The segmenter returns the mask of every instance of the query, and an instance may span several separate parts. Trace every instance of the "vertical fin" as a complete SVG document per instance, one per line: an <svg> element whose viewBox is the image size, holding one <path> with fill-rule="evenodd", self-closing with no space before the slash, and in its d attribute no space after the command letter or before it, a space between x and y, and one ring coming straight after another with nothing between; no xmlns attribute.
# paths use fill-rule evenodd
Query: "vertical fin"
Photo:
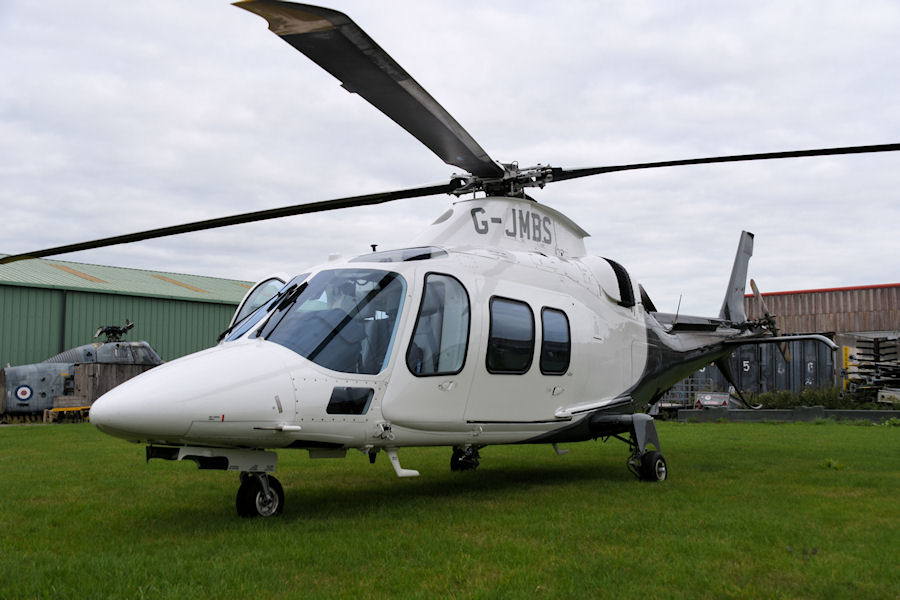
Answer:
<svg viewBox="0 0 900 600"><path fill-rule="evenodd" d="M742 231L724 300L718 317L736 323L741 323L747 320L744 308L744 299L749 260L752 255L754 234L746 231Z"/></svg>

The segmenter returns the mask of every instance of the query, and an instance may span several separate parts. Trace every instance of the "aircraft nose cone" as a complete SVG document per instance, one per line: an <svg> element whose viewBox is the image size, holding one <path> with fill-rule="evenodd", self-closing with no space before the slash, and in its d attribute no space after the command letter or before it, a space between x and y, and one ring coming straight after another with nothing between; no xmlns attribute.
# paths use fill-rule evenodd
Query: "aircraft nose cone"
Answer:
<svg viewBox="0 0 900 600"><path fill-rule="evenodd" d="M138 381L142 375L120 385L97 399L91 407L89 414L90 422L104 433L132 441L162 440L176 438L185 434L191 423L176 418L166 406L166 402L153 394L146 381Z"/></svg>
<svg viewBox="0 0 900 600"><path fill-rule="evenodd" d="M212 418L251 420L258 417L259 409L255 398L270 399L278 395L286 401L285 406L293 406L293 385L287 372L293 353L276 344L265 342L227 344L190 355L154 368L121 384L96 400L90 409L90 421L103 432L129 441L180 444L188 442L189 431L195 422L207 422Z"/></svg>

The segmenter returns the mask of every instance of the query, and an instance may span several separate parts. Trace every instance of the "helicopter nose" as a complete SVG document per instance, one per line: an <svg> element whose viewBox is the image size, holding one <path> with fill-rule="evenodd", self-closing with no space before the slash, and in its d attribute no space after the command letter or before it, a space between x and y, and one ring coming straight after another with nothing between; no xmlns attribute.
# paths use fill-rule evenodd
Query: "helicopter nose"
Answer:
<svg viewBox="0 0 900 600"><path fill-rule="evenodd" d="M104 433L131 441L183 444L192 425L199 421L206 422L213 417L252 421L263 419L267 413L253 399L275 397L279 395L293 406L293 386L289 373L291 352L274 343L250 341L227 344L186 356L154 368L117 386L96 400L90 410L90 421Z"/></svg>
<svg viewBox="0 0 900 600"><path fill-rule="evenodd" d="M92 404L89 414L89 420L93 425L106 434L136 442L152 439L167 439L180 437L188 430L190 423L179 419L176 413L163 406L167 403L151 392L146 380L137 381L142 375L124 383L103 395Z"/></svg>

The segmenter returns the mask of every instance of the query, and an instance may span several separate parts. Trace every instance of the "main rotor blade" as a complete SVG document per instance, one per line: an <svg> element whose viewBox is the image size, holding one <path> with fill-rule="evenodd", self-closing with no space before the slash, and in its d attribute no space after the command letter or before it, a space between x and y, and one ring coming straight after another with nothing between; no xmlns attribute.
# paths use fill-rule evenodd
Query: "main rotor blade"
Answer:
<svg viewBox="0 0 900 600"><path fill-rule="evenodd" d="M446 163L459 167L476 176L494 178L502 176L504 172L448 112L348 16L340 12L321 7L273 0L244 0L234 5L263 17L269 23L269 29L339 80L344 88L361 96L419 140Z"/></svg>
<svg viewBox="0 0 900 600"><path fill-rule="evenodd" d="M379 204L401 199L420 197L450 193L459 186L459 180L453 180L448 183L365 195L348 197L258 211L211 219L116 236L13 255L0 258L0 265L27 259L38 258L103 247L234 225L289 216L334 210L344 208Z"/></svg>
<svg viewBox="0 0 900 600"><path fill-rule="evenodd" d="M606 173L621 171L690 165L774 159L868 153L894 151L900 151L900 144L886 144L882 145L859 146L835 148L739 155L724 156L668 161L572 169L554 168L552 172L552 181L559 181Z"/></svg>

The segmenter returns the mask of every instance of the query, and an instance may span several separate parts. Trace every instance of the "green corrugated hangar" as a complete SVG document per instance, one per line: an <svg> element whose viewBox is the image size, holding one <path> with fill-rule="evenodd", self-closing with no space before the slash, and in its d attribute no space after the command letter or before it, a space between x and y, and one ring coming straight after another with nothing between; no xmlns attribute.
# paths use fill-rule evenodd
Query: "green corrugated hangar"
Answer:
<svg viewBox="0 0 900 600"><path fill-rule="evenodd" d="M147 341L166 361L215 345L218 334L226 328L237 305L251 286L250 282L52 260L33 259L0 266L0 366L28 364L41 361L71 347L92 342L98 327L106 325L123 325L127 318L136 324L126 339Z"/></svg>

